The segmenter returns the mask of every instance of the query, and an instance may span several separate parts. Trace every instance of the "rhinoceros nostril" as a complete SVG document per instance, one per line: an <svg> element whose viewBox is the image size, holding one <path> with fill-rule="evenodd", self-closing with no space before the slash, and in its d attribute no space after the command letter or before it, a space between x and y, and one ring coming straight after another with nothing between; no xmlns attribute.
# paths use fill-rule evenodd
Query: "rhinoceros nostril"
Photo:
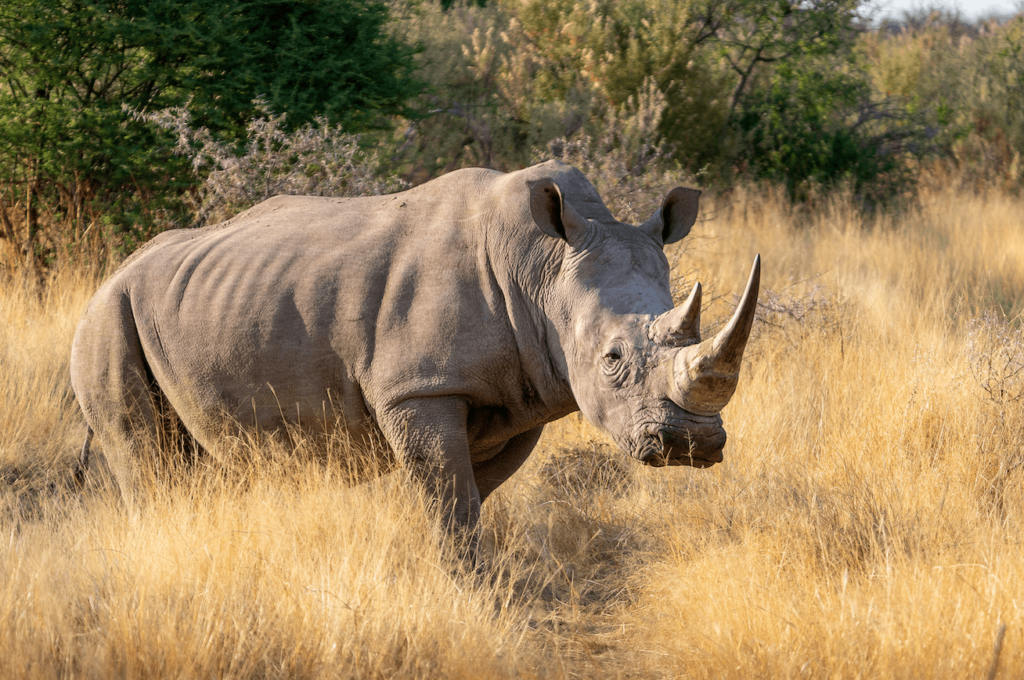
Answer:
<svg viewBox="0 0 1024 680"><path fill-rule="evenodd" d="M665 446L664 441L660 433L645 435L638 444L636 458L643 463L652 464L659 462L664 459Z"/></svg>

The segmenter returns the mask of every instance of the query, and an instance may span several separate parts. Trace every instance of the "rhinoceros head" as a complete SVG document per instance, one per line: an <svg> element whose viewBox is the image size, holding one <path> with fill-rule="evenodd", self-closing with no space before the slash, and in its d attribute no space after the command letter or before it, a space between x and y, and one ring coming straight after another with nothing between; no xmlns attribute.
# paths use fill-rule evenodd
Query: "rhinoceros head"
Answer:
<svg viewBox="0 0 1024 680"><path fill-rule="evenodd" d="M726 438L720 413L736 389L742 357L753 323L760 278L759 257L755 259L745 293L731 321L716 335L703 341L700 333L701 287L698 282L683 305L673 308L669 284L669 265L662 246L683 239L696 220L700 191L679 187L672 190L652 217L638 227L614 221L602 204L596 214L592 208L596 191L577 202L596 219L583 218L553 179L530 182L531 212L538 227L548 235L565 241L561 267L551 290L562 320L554 322L576 404L587 418L610 434L624 451L645 464L705 467L721 461Z"/></svg>

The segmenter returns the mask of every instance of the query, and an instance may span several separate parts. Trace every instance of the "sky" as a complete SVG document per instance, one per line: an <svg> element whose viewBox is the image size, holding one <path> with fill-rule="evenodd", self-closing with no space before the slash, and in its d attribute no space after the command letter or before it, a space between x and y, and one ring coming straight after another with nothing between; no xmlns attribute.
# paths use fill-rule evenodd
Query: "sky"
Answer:
<svg viewBox="0 0 1024 680"><path fill-rule="evenodd" d="M971 20L997 12L1001 14L1010 14L1024 10L1024 3L1019 0L934 0L930 1L918 0L876 0L873 4L880 9L879 16L893 15L899 18L904 10L936 6L950 8L958 8L965 17Z"/></svg>

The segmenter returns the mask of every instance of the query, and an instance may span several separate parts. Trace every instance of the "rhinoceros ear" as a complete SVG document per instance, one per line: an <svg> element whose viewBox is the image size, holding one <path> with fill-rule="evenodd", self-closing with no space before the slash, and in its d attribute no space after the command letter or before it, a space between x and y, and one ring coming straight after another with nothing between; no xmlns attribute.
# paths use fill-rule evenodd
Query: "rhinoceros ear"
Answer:
<svg viewBox="0 0 1024 680"><path fill-rule="evenodd" d="M699 190L681 187L676 187L670 191L664 200L662 205L641 227L657 240L666 245L680 240L686 236L695 222L698 212L698 199L701 194Z"/></svg>
<svg viewBox="0 0 1024 680"><path fill-rule="evenodd" d="M561 190L553 180L546 178L528 183L530 191L530 209L537 226L547 235L565 240L572 245L579 244L590 224L583 218L564 200Z"/></svg>

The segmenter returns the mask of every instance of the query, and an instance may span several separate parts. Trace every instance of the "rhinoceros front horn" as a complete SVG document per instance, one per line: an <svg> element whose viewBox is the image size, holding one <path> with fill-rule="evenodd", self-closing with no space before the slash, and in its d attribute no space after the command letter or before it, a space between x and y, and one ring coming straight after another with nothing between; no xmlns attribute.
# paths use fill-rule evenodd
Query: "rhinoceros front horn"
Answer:
<svg viewBox="0 0 1024 680"><path fill-rule="evenodd" d="M746 289L736 311L726 326L714 337L697 344L680 348L674 358L668 396L680 407L692 413L703 415L713 415L721 411L731 398L737 386L743 353L751 331L756 309L760 275L760 258L758 254L754 261Z"/></svg>

